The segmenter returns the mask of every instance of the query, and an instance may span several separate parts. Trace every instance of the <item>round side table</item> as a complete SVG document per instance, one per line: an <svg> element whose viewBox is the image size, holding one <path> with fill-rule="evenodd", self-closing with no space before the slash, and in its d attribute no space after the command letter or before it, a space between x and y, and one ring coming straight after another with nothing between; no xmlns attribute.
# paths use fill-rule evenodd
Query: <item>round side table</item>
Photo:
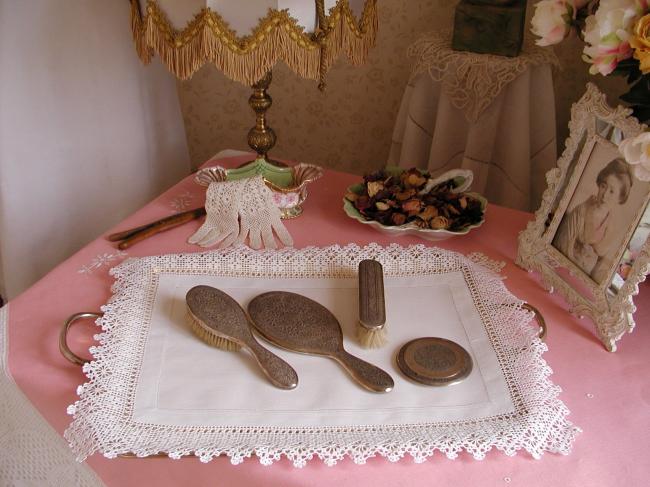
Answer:
<svg viewBox="0 0 650 487"><path fill-rule="evenodd" d="M474 173L473 190L481 193L494 203L522 210L535 210L546 187L545 173L557 163L555 105L551 66L559 64L553 52L527 43L520 56L513 58L451 50L451 32L430 32L410 46L408 56L416 58L410 81L405 91L394 129L388 164L425 169L436 175L453 168L471 169Z"/></svg>

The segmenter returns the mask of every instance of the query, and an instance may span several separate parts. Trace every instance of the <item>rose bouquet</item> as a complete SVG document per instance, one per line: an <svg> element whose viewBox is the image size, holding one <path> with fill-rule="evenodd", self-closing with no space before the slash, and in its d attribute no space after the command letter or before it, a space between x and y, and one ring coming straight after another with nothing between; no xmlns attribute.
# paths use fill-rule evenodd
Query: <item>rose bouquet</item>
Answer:
<svg viewBox="0 0 650 487"><path fill-rule="evenodd" d="M536 4L531 30L539 39L535 42L542 47L559 43L573 31L577 31L585 43L582 59L591 64L590 73L606 76L612 74L626 76L629 87L628 92L619 98L631 105L635 116L642 121L650 120L650 0L542 0Z"/></svg>

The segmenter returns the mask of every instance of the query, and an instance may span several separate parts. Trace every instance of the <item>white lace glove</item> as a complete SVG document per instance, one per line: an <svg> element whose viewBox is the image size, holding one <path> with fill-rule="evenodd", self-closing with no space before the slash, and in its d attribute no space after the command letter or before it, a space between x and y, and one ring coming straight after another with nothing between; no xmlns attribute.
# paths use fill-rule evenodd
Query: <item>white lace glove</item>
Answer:
<svg viewBox="0 0 650 487"><path fill-rule="evenodd" d="M209 185L206 195L206 219L202 226L187 241L192 244L197 244L204 247L209 247L221 242L219 246L223 248L231 245L237 240L239 233L238 217L239 213L239 201L245 190L247 180L213 182Z"/></svg>
<svg viewBox="0 0 650 487"><path fill-rule="evenodd" d="M204 224L188 239L189 243L207 247L212 246L219 243L219 247L224 248L237 243L243 243L248 236L250 246L255 249L260 249L263 243L264 247L273 249L277 247L273 234L273 230L281 242L287 246L293 246L293 240L280 219L280 211L274 204L271 191L265 184L261 175L256 177L232 181L214 182L209 185L206 195L206 218Z"/></svg>
<svg viewBox="0 0 650 487"><path fill-rule="evenodd" d="M272 249L277 248L273 233L273 230L282 244L286 246L293 246L293 239L280 219L280 211L274 203L271 190L265 185L262 176L257 176L244 180L248 183L241 196L239 208L240 224L240 231L236 242L243 243L248 235L250 248L259 249L263 244L265 248Z"/></svg>

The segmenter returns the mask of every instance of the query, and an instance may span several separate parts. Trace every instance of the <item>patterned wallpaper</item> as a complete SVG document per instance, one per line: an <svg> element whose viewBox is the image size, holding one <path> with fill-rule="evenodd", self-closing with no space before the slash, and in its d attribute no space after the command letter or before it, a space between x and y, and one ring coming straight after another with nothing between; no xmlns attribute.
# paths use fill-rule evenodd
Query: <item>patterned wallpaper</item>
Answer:
<svg viewBox="0 0 650 487"><path fill-rule="evenodd" d="M282 64L273 70L273 82L269 91L274 103L268 114L269 122L278 135L278 142L271 154L276 157L319 164L323 166L359 174L383 166L388 156L393 126L408 77L411 63L405 54L408 45L424 32L452 26L455 0L379 0L380 28L376 47L372 50L367 63L360 67L353 67L340 60L328 74L326 94L318 92L316 82L301 79ZM247 150L246 134L254 122L253 113L248 106L249 88L228 79L212 66L205 66L190 80L179 84L179 93L193 165L199 165L219 150L230 148ZM586 81L594 81L609 94L621 93L624 83L619 79L607 79L588 75L587 65L580 60L582 47L579 40L573 39L560 45L556 50L564 68L555 72L555 85L559 150L568 134L569 106L583 94ZM533 10L531 1L528 8L529 19ZM612 95L610 102L615 103L617 98Z"/></svg>

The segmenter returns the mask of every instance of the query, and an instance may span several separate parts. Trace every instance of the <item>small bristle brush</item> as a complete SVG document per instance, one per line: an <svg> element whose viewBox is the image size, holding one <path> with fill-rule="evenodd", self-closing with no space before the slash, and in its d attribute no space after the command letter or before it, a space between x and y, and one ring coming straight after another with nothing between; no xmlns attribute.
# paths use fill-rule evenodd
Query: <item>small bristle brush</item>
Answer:
<svg viewBox="0 0 650 487"><path fill-rule="evenodd" d="M379 348L387 343L386 315L382 265L377 260L364 260L359 263L358 272L359 300L359 324L357 328L357 338L361 346L365 348Z"/></svg>
<svg viewBox="0 0 650 487"><path fill-rule="evenodd" d="M248 317L237 301L224 292L209 286L195 286L187 292L186 301L189 317L193 332L201 339L210 345L229 351L236 351L243 347L251 353L262 370L274 386L284 389L294 389L298 383L298 376L294 369L279 357L260 345L251 333Z"/></svg>

